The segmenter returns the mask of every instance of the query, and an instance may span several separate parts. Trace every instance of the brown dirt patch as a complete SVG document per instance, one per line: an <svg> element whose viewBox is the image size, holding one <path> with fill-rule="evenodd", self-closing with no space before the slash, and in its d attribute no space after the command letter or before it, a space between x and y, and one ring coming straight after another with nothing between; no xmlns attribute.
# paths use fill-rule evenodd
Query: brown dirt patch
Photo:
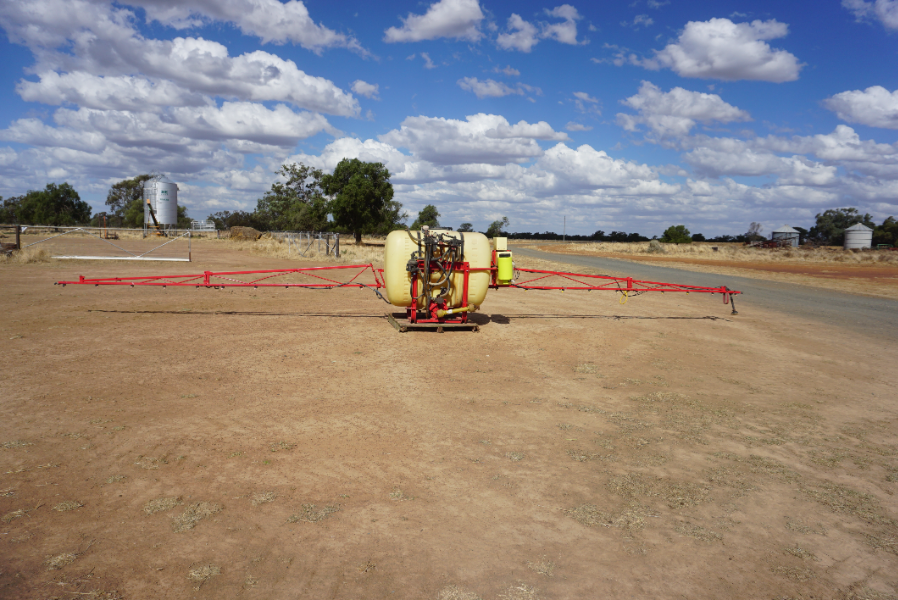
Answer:
<svg viewBox="0 0 898 600"><path fill-rule="evenodd" d="M210 242L196 244L191 265L44 263L0 265L0 336L5 346L0 392L0 598L128 598L582 598L605 597L697 598L889 598L898 590L898 452L897 343L867 340L845 329L810 329L799 319L757 309L731 319L724 306L706 297L641 296L622 306L613 295L492 291L479 314L481 333L396 333L382 317L387 307L366 290L222 290L53 287L52 281L89 276L294 267L295 261L259 256ZM58 513L52 507L75 499L82 508Z"/></svg>

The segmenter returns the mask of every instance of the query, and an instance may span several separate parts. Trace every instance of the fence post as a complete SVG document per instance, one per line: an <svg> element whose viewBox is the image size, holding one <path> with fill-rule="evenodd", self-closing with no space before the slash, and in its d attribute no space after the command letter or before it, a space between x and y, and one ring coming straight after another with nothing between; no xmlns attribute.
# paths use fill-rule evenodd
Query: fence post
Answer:
<svg viewBox="0 0 898 600"><path fill-rule="evenodd" d="M335 257L340 258L339 241L339 233L335 233Z"/></svg>
<svg viewBox="0 0 898 600"><path fill-rule="evenodd" d="M326 237L326 256L330 256L331 247L330 240L330 235L329 233Z"/></svg>
<svg viewBox="0 0 898 600"><path fill-rule="evenodd" d="M21 226L17 224L16 225L16 251L21 250L21 244L20 240Z"/></svg>

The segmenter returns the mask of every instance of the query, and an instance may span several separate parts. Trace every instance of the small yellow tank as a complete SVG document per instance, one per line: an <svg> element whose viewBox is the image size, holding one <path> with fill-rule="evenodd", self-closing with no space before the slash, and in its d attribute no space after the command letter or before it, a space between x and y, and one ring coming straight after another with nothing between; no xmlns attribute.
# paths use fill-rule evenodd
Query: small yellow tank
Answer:
<svg viewBox="0 0 898 600"><path fill-rule="evenodd" d="M464 237L464 260L473 268L485 270L470 272L467 299L462 298L463 292L463 275L455 272L451 278L453 288L447 299L449 308L461 307L471 305L479 306L484 301L490 282L491 251L489 239L481 233L463 233L454 231L434 229L430 233L439 233L456 238ZM396 230L390 233L387 237L384 254L384 274L387 300L395 306L408 307L412 304L410 289L411 277L406 267L413 253L418 250L418 235L424 235L417 231ZM438 281L440 275L432 274L432 282ZM417 308L424 309L422 298Z"/></svg>

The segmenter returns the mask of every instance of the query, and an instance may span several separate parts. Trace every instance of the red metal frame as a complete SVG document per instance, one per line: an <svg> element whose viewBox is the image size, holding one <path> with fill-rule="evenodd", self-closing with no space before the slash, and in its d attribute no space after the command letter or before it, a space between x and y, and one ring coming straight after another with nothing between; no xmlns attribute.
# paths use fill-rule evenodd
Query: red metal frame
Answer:
<svg viewBox="0 0 898 600"><path fill-rule="evenodd" d="M371 264L363 264L272 270L213 272L209 270L199 274L130 277L87 278L81 275L77 281L59 281L57 285L99 285L178 287L187 286L213 288L244 287L270 287L328 289L349 287L374 289L379 295L379 289L385 288L384 270L376 268ZM463 274L463 298L467 299L470 273L474 271L490 271L493 275L491 289L507 287L529 290L547 290L612 291L620 293L622 303L632 294L636 295L646 292L697 293L722 294L724 304L729 304L732 297L742 293L723 286L707 287L637 280L629 277L623 278L520 268L516 269L518 274L534 274L532 278L507 285L498 285L495 280L496 264L488 268L471 268L468 262L453 263L454 272ZM416 304L408 308L407 317L411 323L467 323L469 313L463 312L439 317L436 312L440 307L432 303L422 309L430 316L419 319ZM271 280L291 274L311 277L314 281L301 283L285 282L276 283ZM343 281L321 275L329 271L344 272L353 276ZM558 285L536 285L552 277L558 277L570 283ZM412 283L412 296L417 297L418 277ZM369 270L373 283L359 281ZM248 275L261 276L254 278L243 278ZM424 267L421 259L418 267Z"/></svg>

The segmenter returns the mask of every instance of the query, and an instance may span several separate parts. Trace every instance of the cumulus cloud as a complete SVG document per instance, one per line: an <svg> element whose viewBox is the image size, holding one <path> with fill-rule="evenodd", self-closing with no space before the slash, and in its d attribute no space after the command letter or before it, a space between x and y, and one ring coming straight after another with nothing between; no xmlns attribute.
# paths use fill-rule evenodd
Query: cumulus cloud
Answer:
<svg viewBox="0 0 898 600"><path fill-rule="evenodd" d="M493 72L500 73L510 77L514 76L515 77L520 75L520 72L509 65L504 68L496 67L493 70Z"/></svg>
<svg viewBox="0 0 898 600"><path fill-rule="evenodd" d="M676 43L668 44L663 50L655 51L655 58L642 60L631 57L630 61L650 69L670 68L680 76L731 81L740 80L755 80L775 82L796 81L802 67L797 58L787 51L773 48L765 41L785 37L788 33L788 26L775 20L764 21L756 20L750 23L735 23L725 18L715 18L705 22L688 22Z"/></svg>
<svg viewBox="0 0 898 600"><path fill-rule="evenodd" d="M698 175L711 177L726 176L755 176L776 175L780 177L778 183L788 185L822 186L832 184L836 179L836 167L815 162L801 156L781 157L769 152L759 152L745 147L737 154L727 151L702 146L685 155L684 160L693 167Z"/></svg>
<svg viewBox="0 0 898 600"><path fill-rule="evenodd" d="M552 39L561 43L576 45L580 43L577 39L577 21L582 18L573 6L565 4L546 11L547 16L564 20L560 23L539 22L538 26L523 19L520 15L513 13L507 21L506 32L498 35L496 41L499 47L506 50L515 50L527 53L542 39Z"/></svg>
<svg viewBox="0 0 898 600"><path fill-rule="evenodd" d="M567 133L554 131L546 122L531 124L522 121L512 126L503 116L480 113L466 117L465 121L452 119L423 117L407 117L398 129L379 136L380 141L401 148L407 148L418 158L441 165L474 163L499 164L522 162L542 155L543 151L536 140L558 140L567 139Z"/></svg>
<svg viewBox="0 0 898 600"><path fill-rule="evenodd" d="M524 95L528 93L532 93L541 94L541 89L521 83L519 83L512 87L502 82L499 82L492 79L481 80L473 77L466 77L461 79L457 83L462 89L473 92L477 97L481 99L489 97L501 97L509 95Z"/></svg>
<svg viewBox="0 0 898 600"><path fill-rule="evenodd" d="M841 120L881 128L898 129L898 90L890 93L886 88L879 86L872 86L863 91L858 90L841 92L824 101L824 105L830 110L836 113Z"/></svg>
<svg viewBox="0 0 898 600"><path fill-rule="evenodd" d="M568 122L565 128L569 131L582 132L589 131L593 129L593 127L578 123L574 122Z"/></svg>
<svg viewBox="0 0 898 600"><path fill-rule="evenodd" d="M874 0L872 3L864 0L842 0L842 6L852 12L859 21L865 20L869 18L874 18L878 20L888 29L898 29L898 0Z"/></svg>
<svg viewBox="0 0 898 600"><path fill-rule="evenodd" d="M368 54L355 38L334 31L313 21L304 3L298 0L283 2L276 0L196 0L186 3L176 0L126 0L120 4L144 8L147 18L177 28L193 27L208 21L232 22L245 34L259 37L263 43L280 43L292 42L319 54L325 49L333 47L344 47L363 54Z"/></svg>
<svg viewBox="0 0 898 600"><path fill-rule="evenodd" d="M750 121L750 116L747 112L727 103L718 95L689 91L676 86L669 92L662 92L660 88L647 81L643 81L638 93L621 101L621 103L639 112L638 116L619 112L616 122L627 131L636 131L641 124L647 126L658 136L687 136L697 122L709 123L714 122L727 123L731 122Z"/></svg>
<svg viewBox="0 0 898 600"><path fill-rule="evenodd" d="M355 80L351 87L352 91L362 96L372 99L379 99L379 84L371 84L361 80Z"/></svg>
<svg viewBox="0 0 898 600"><path fill-rule="evenodd" d="M384 41L389 43L402 42L413 42L443 38L451 38L476 42L482 37L479 26L484 17L478 0L440 0L430 6L424 15L409 14L403 21L402 27L391 27L385 31Z"/></svg>

